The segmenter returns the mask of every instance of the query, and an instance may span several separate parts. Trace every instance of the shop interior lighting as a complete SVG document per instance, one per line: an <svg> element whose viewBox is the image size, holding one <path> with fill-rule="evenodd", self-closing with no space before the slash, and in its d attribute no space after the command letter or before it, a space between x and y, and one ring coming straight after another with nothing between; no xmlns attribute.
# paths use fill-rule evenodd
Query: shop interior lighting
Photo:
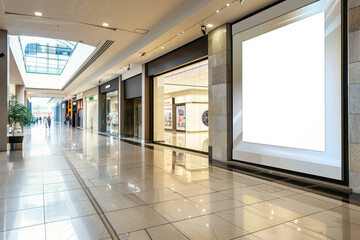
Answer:
<svg viewBox="0 0 360 240"><path fill-rule="evenodd" d="M41 17L42 16L42 12L37 11L33 14L35 14L35 16L37 16Z"/></svg>
<svg viewBox="0 0 360 240"><path fill-rule="evenodd" d="M101 25L104 27L108 27L109 25L109 24L105 22Z"/></svg>
<svg viewBox="0 0 360 240"><path fill-rule="evenodd" d="M214 25L210 23L206 25L209 29L210 28L214 26Z"/></svg>

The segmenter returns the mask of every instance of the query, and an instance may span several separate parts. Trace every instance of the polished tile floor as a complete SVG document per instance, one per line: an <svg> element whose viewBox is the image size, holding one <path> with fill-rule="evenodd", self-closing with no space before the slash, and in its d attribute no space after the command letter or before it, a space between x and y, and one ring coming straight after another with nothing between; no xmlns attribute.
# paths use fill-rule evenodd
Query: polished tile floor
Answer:
<svg viewBox="0 0 360 240"><path fill-rule="evenodd" d="M278 181L270 181L244 174L209 166L206 156L172 149L160 146L142 147L127 143L114 138L54 124L54 128L50 131L41 126L28 128L22 151L0 152L0 216L1 230L0 239L87 239L162 239L166 240L179 239L233 239L244 240L273 239L360 239L360 207L356 205L310 192L305 189L282 184Z"/></svg>

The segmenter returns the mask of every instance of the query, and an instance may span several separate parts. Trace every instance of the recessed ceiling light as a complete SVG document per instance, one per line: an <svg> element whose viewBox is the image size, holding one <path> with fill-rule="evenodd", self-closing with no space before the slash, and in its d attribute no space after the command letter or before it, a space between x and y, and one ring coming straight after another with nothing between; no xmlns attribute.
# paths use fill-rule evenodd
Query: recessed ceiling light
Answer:
<svg viewBox="0 0 360 240"><path fill-rule="evenodd" d="M162 46L159 48L164 49L164 47Z"/></svg>
<svg viewBox="0 0 360 240"><path fill-rule="evenodd" d="M42 16L42 12L40 12L36 11L35 14L35 16Z"/></svg>
<svg viewBox="0 0 360 240"><path fill-rule="evenodd" d="M227 7L230 6L230 3L227 3L226 5Z"/></svg>
<svg viewBox="0 0 360 240"><path fill-rule="evenodd" d="M105 27L108 27L109 25L109 24L104 22L102 25Z"/></svg>
<svg viewBox="0 0 360 240"><path fill-rule="evenodd" d="M220 10L216 10L216 13L219 13Z"/></svg>
<svg viewBox="0 0 360 240"><path fill-rule="evenodd" d="M207 24L207 27L211 28L212 26L213 28L213 24L209 24L211 23Z"/></svg>

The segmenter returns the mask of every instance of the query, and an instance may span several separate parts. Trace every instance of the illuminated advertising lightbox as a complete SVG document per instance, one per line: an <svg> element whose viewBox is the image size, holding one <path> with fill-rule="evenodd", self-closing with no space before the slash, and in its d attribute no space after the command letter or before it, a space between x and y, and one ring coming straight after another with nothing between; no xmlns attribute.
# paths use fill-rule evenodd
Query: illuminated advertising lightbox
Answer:
<svg viewBox="0 0 360 240"><path fill-rule="evenodd" d="M342 126L341 117L342 90L341 59L341 1L332 0L328 1L321 0L309 5L299 8L300 1L289 0L267 10L267 15L280 14L267 22L259 23L263 18L260 13L248 20L249 28L244 28L246 21L233 27L233 159L283 169L335 179L342 180L342 154L341 131ZM278 13L286 8L290 8L288 12L284 14ZM241 28L245 30L234 31Z"/></svg>

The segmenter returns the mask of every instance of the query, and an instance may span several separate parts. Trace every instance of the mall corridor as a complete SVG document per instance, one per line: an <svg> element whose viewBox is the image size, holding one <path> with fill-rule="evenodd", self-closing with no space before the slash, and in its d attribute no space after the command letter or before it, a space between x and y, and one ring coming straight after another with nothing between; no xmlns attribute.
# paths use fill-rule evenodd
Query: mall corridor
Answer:
<svg viewBox="0 0 360 240"><path fill-rule="evenodd" d="M0 240L174 240L178 239L199 240L360 240L360 0L57 0L0 0Z"/></svg>
<svg viewBox="0 0 360 240"><path fill-rule="evenodd" d="M1 174L0 205L2 230L0 239L112 239L212 239L286 239L359 239L360 229L360 206L347 203L346 199L339 196L327 197L311 192L311 188L288 184L284 181L268 180L264 177L254 177L249 173L228 171L208 164L207 156L177 150L156 145L140 146L128 143L111 136L106 136L56 124L51 131L40 126L28 127L25 137L23 151L1 152Z"/></svg>

